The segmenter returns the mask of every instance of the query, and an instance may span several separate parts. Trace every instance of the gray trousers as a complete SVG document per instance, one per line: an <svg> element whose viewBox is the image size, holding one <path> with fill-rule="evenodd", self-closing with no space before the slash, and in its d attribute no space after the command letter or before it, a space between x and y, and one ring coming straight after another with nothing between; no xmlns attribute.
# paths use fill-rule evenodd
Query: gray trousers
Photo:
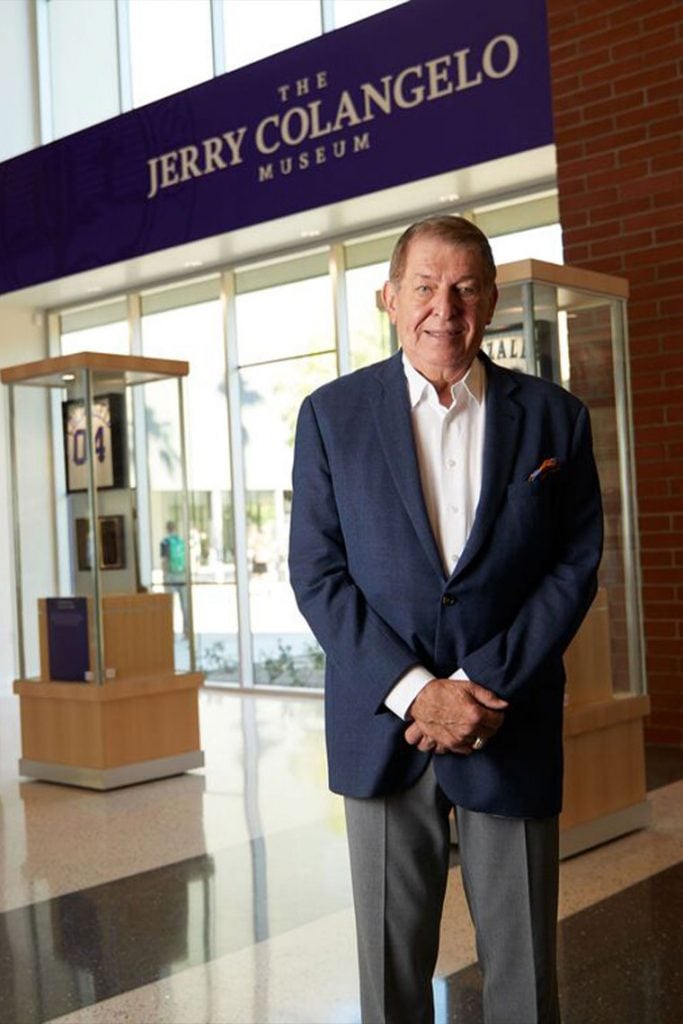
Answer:
<svg viewBox="0 0 683 1024"><path fill-rule="evenodd" d="M345 798L357 936L363 1024L433 1024L434 1010L431 984L437 956L441 916L449 864L449 814L452 806L439 787L431 765L413 788L386 797L365 799ZM486 1024L559 1024L555 953L558 880L558 819L514 819L473 812L455 807L463 884L476 935L477 952L484 979L484 1017Z"/></svg>

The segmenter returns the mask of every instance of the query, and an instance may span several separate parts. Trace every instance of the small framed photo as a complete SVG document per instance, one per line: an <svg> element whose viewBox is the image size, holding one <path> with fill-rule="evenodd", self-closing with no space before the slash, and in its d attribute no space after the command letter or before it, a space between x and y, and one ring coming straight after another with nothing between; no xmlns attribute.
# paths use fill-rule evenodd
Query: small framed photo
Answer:
<svg viewBox="0 0 683 1024"><path fill-rule="evenodd" d="M100 550L100 570L125 569L124 515L112 515L98 517ZM92 567L92 545L90 533L90 521L86 518L75 519L77 564L79 571L90 571Z"/></svg>

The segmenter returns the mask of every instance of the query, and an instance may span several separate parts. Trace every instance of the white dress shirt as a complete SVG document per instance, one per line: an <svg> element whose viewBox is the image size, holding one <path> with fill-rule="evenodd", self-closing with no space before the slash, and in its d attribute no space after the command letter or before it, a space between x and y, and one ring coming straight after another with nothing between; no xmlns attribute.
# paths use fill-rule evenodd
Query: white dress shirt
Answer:
<svg viewBox="0 0 683 1024"><path fill-rule="evenodd" d="M472 527L481 489L485 422L486 376L482 363L476 358L463 379L451 386L452 401L448 407L441 404L435 387L415 370L404 354L403 363L409 391L412 423L423 494L429 519L447 577L451 575L464 548ZM405 720L410 705L420 691L435 676L422 666L415 666L402 677L385 698L386 707ZM467 679L467 675L459 668L450 678Z"/></svg>

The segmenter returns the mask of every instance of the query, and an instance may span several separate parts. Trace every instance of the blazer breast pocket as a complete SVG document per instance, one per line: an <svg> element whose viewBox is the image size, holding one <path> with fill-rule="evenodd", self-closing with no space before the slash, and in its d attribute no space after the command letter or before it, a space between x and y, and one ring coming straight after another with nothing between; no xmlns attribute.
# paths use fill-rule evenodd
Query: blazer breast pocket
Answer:
<svg viewBox="0 0 683 1024"><path fill-rule="evenodd" d="M510 484L507 490L507 513L508 525L518 543L542 551L552 540L554 529L557 487L554 478L531 482L523 481Z"/></svg>

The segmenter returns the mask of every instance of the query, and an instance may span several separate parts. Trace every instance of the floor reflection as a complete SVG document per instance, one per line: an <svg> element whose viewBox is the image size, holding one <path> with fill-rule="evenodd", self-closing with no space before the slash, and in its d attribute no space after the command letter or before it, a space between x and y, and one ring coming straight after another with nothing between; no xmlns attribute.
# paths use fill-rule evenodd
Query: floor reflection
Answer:
<svg viewBox="0 0 683 1024"><path fill-rule="evenodd" d="M563 1019L567 1024L610 1024L617 1021L621 1024L682 1024L683 1012L683 865L679 863L623 891L610 899L599 902L563 922L560 931L560 954Z"/></svg>
<svg viewBox="0 0 683 1024"><path fill-rule="evenodd" d="M683 963L680 952L683 947L683 863L677 865L559 922L559 960L560 994L563 1024L680 1024L683 1020ZM481 999L482 983L478 965L472 965L436 983L437 1007L436 1024L483 1024Z"/></svg>
<svg viewBox="0 0 683 1024"><path fill-rule="evenodd" d="M213 928L203 929L204 907L211 913L213 901L205 898L215 871L213 858L208 855L10 911L0 915L3 955L0 961L0 1020L34 1024L79 1008L158 979L210 957Z"/></svg>
<svg viewBox="0 0 683 1024"><path fill-rule="evenodd" d="M265 938L306 924L349 905L350 896L346 884L346 851L343 837L332 837L325 829L314 825L238 844L211 855L205 855L0 914L0 1021L36 1024L253 945Z"/></svg>

